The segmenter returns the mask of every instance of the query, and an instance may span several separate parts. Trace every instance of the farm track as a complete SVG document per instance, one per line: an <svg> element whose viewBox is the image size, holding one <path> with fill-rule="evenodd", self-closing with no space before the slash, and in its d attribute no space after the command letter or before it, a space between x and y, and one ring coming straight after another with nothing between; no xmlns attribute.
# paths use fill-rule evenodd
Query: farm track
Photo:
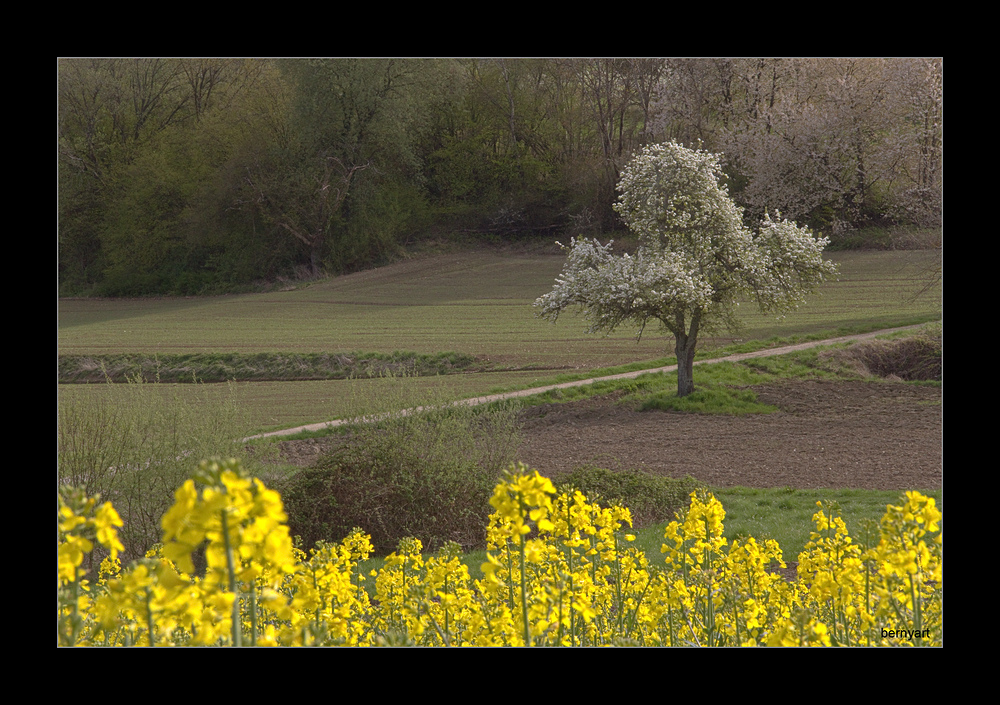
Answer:
<svg viewBox="0 0 1000 705"><path fill-rule="evenodd" d="M779 412L739 417L661 412L641 412L610 394L570 402L536 405L520 410L521 442L516 458L555 480L585 463L616 470L639 469L651 474L678 478L689 476L706 486L804 489L935 490L943 486L943 420L941 387L882 381L788 380L753 386L759 401L779 408ZM284 462L302 467L310 466L323 454L344 441L339 435L321 438L278 442ZM787 353L811 347L868 338L887 331L725 357L719 360L737 360ZM467 400L463 403L480 403L595 382L587 380ZM611 376L618 380L651 372L647 371Z"/></svg>
<svg viewBox="0 0 1000 705"><path fill-rule="evenodd" d="M497 394L475 397L455 402L453 404L474 406L499 401L530 396L558 389L564 389L588 385L596 382L633 379L645 374L673 372L677 369L676 365L667 366L556 384ZM869 339L899 331L920 328L921 324L884 330L792 345L710 359L695 361L694 365L709 364L720 362L736 362L747 359L782 355L816 347ZM343 419L317 423L250 436L246 440L293 435L301 432L316 431L364 421L364 419ZM424 410L423 406L396 412L404 415Z"/></svg>

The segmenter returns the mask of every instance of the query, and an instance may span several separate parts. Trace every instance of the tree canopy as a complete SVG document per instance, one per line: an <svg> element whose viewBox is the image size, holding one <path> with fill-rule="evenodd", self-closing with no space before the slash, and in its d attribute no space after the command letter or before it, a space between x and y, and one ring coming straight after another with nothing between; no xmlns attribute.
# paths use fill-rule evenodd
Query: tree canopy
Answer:
<svg viewBox="0 0 1000 705"><path fill-rule="evenodd" d="M627 163L645 147L669 140L723 154L731 198L755 222L769 209L846 243L852 230L872 226L940 226L942 183L942 62L932 58L797 59L717 58L470 59L197 59L153 58L67 58L57 62L59 134L59 286L64 295L213 294L279 278L357 271L391 259L410 242L470 234L502 242L560 233L592 236L622 227L615 188Z"/></svg>
<svg viewBox="0 0 1000 705"><path fill-rule="evenodd" d="M614 256L611 242L603 245L596 239L572 239L566 263L552 291L536 300L539 316L555 321L562 311L579 305L591 323L589 332L610 332L626 322L639 325L640 336L648 323L657 322L674 337L678 366L678 396L684 396L694 391L692 367L698 335L706 326L735 323L735 309L741 298L753 300L763 311L783 311L797 306L814 287L837 270L821 256L828 239L815 237L806 227L766 214L755 231L744 225L742 209L732 201L724 184L720 155L671 143L648 146L624 169L618 187L620 194L615 209L641 243L635 255Z"/></svg>

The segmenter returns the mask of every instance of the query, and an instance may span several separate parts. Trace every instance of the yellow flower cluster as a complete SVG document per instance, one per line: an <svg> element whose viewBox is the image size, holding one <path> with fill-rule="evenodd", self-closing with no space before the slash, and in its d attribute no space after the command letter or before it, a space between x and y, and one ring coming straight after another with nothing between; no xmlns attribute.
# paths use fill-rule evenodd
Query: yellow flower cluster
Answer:
<svg viewBox="0 0 1000 705"><path fill-rule="evenodd" d="M84 556L93 550L95 540L111 552L112 557L116 557L118 552L124 549L118 538L116 527L122 526L123 522L109 501L97 506L99 497L86 497L78 490L70 490L59 496L59 529L58 574L60 587L77 581Z"/></svg>
<svg viewBox="0 0 1000 705"><path fill-rule="evenodd" d="M96 598L93 613L94 623L89 643L128 644L183 644L206 645L224 642L242 645L244 632L249 631L250 644L266 638L258 627L258 613L279 598L276 590L297 568L280 496L257 480L248 480L237 460L202 462L195 479L186 481L175 493L175 502L162 518L163 542L157 555L140 560L118 577L110 576L99 583L101 594ZM204 577L195 578L194 553L201 553L205 564Z"/></svg>
<svg viewBox="0 0 1000 705"><path fill-rule="evenodd" d="M119 540L116 527L124 526L122 520L109 501L98 506L99 497L88 497L79 489L70 488L59 495L58 518L58 562L59 644L70 645L76 643L84 628L84 616L92 606L89 582L83 578L82 566L86 555L94 550L94 540L109 551L108 561L117 561L117 553L125 549Z"/></svg>
<svg viewBox="0 0 1000 705"><path fill-rule="evenodd" d="M625 549L622 544L635 538L620 531L623 523L632 526L629 510L621 507L602 508L589 502L580 491L557 496L551 481L518 465L505 483L499 484L490 504L495 508L488 533L489 560L482 567L484 574L483 592L501 603L498 613L510 615L515 628L496 632L497 643L516 645L582 645L606 643L627 638L635 626L637 607L649 580L645 556L635 549Z"/></svg>
<svg viewBox="0 0 1000 705"><path fill-rule="evenodd" d="M361 585L365 578L357 572L359 562L368 558L372 549L369 537L359 530L354 530L341 545L320 542L312 550L308 560L300 560L297 567L280 588L281 598L274 602L267 628L270 639L285 645L357 645L366 641L370 631L365 619L371 608L367 593Z"/></svg>
<svg viewBox="0 0 1000 705"><path fill-rule="evenodd" d="M308 556L291 546L280 497L257 480L246 479L237 461L202 463L195 478L177 490L175 504L163 518L163 543L157 551L120 572L114 527L122 524L112 508L78 494L60 504L60 643L100 645L431 645L435 646L746 645L941 645L941 516L932 499L911 491L901 506L889 506L881 524L855 543L833 506L819 506L811 539L799 559L797 582L773 573L773 566L786 567L775 541L725 540L723 506L708 492L692 492L689 506L664 530L664 566L650 566L642 552L629 546L631 517L627 507L602 507L577 491L558 494L549 480L521 465L513 466L489 502L495 510L487 528L488 551L482 580L472 580L455 543L444 546L436 555L424 556L420 540L405 538L379 571L373 571L374 599L370 599L359 564L371 554L370 538L358 528L339 544L319 543ZM82 559L93 547L93 538L110 550L93 592L81 580Z"/></svg>

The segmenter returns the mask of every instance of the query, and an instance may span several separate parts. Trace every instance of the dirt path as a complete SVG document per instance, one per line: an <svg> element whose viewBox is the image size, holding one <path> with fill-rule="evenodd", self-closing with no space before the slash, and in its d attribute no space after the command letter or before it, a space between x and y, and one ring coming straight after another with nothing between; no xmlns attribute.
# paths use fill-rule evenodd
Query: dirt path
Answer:
<svg viewBox="0 0 1000 705"><path fill-rule="evenodd" d="M614 469L637 469L672 477L692 476L706 485L721 486L878 489L883 490L938 489L943 483L943 425L942 388L884 381L790 380L753 387L760 401L779 407L777 413L739 417L640 411L611 395L529 407L521 410L521 445L516 458L554 479L587 463ZM306 467L342 439L332 437L279 443L286 462ZM720 358L734 360L780 354L831 343L869 338L887 331ZM593 383L589 380L467 400L467 404L538 393L547 389ZM638 376L648 370L601 379L617 379Z"/></svg>
<svg viewBox="0 0 1000 705"><path fill-rule="evenodd" d="M557 389L562 389L592 384L596 382L635 378L644 374L670 372L677 370L677 365L668 366L545 386L522 390L467 399L454 403L474 406L491 402L534 395ZM757 351L698 361L693 364L698 365L726 361L732 362L746 359L786 354L814 347L868 339L894 332L922 327L915 325L829 339ZM305 431L317 431L350 423L356 423L359 419L347 419L311 424L252 436L243 440L291 435ZM401 411L404 414L420 411L423 407Z"/></svg>

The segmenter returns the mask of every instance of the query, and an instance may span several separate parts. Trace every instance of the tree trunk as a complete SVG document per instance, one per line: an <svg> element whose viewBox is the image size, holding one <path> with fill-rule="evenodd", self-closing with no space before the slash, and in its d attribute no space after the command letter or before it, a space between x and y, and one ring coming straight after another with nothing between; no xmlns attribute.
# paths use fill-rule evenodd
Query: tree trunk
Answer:
<svg viewBox="0 0 1000 705"><path fill-rule="evenodd" d="M677 397L683 397L694 392L693 375L694 345L688 342L689 340L688 336L679 336L676 342L675 351L678 362L677 370L678 380L678 386Z"/></svg>
<svg viewBox="0 0 1000 705"><path fill-rule="evenodd" d="M693 373L693 365L699 325L700 321L700 312L693 315L690 329L688 333L680 333L675 335L675 352L678 363L677 367L678 383L677 397L684 397L694 392ZM678 330L683 331L684 327L682 320Z"/></svg>

